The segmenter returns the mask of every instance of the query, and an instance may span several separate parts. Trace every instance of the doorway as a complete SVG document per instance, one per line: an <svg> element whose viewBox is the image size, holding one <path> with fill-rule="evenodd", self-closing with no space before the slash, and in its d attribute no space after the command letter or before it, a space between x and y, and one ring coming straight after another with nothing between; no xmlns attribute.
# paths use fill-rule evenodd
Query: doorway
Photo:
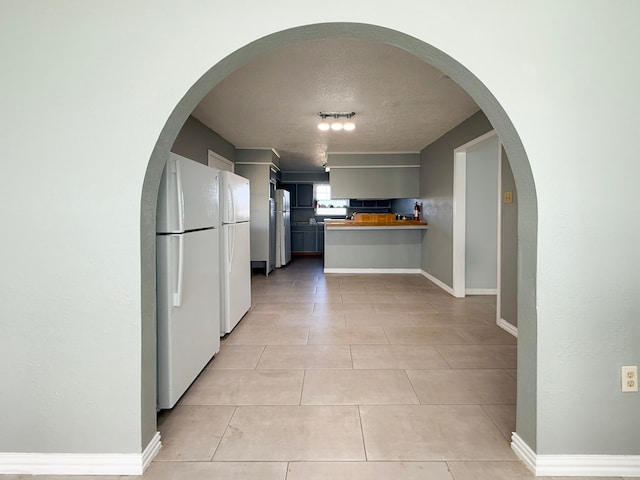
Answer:
<svg viewBox="0 0 640 480"><path fill-rule="evenodd" d="M241 48L210 69L193 85L178 104L164 126L151 156L145 177L141 204L142 298L142 339L143 349L142 374L143 445L147 444L155 432L155 365L155 251L154 236L156 199L161 172L169 149L186 119L206 93L230 73L253 59L291 43L316 38L344 37L381 42L402 48L437 68L465 89L487 115L504 144L514 171L521 194L519 224L522 228L519 243L520 267L518 271L519 289L528 293L519 296L518 313L521 326L528 322L527 335L521 335L518 341L518 357L526 359L518 373L518 435L535 446L536 404L536 363L535 314L537 205L533 178L527 157L516 130L497 100L475 75L445 53L418 39L393 30L372 25L347 23L332 23L298 27L275 33Z"/></svg>

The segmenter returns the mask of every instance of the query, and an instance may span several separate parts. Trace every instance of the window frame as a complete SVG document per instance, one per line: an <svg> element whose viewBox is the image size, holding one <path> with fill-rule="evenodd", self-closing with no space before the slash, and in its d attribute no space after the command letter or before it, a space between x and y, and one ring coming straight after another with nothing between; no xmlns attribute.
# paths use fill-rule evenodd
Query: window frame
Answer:
<svg viewBox="0 0 640 480"><path fill-rule="evenodd" d="M349 199L335 199L331 198L330 189L330 184L325 182L313 182L314 208L314 212L316 216L328 217L337 216L346 216L349 205ZM320 189L324 190L327 186L329 190L329 198L326 198L326 194L323 192L319 192ZM324 204L326 207L319 207Z"/></svg>

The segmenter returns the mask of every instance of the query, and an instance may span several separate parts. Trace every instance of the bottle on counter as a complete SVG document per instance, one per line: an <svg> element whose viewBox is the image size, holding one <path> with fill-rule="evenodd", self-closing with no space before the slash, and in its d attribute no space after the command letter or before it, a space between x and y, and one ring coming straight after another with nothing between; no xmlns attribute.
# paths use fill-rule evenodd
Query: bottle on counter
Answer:
<svg viewBox="0 0 640 480"><path fill-rule="evenodd" d="M416 203L415 201L414 208L414 220L418 221L420 218L420 208L417 201Z"/></svg>

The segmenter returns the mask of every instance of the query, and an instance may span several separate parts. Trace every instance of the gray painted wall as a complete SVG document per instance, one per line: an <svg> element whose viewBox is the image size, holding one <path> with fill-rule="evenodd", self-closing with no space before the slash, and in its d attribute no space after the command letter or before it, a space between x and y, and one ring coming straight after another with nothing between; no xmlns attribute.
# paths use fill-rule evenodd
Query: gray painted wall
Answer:
<svg viewBox="0 0 640 480"><path fill-rule="evenodd" d="M466 216L465 283L466 289L495 289L497 285L498 199L498 165L499 141L496 135L467 149L466 174Z"/></svg>
<svg viewBox="0 0 640 480"><path fill-rule="evenodd" d="M317 172L285 172L283 171L281 175L281 183L329 183L329 174L323 171Z"/></svg>
<svg viewBox="0 0 640 480"><path fill-rule="evenodd" d="M420 188L423 207L422 217L430 224L422 246L422 269L452 288L453 282L453 154L454 149L475 138L491 130L492 126L483 112L478 112L422 150L421 155Z"/></svg>
<svg viewBox="0 0 640 480"><path fill-rule="evenodd" d="M501 227L501 295L500 310L501 318L517 328L518 323L517 312L517 239L518 203L516 188L512 171L505 153L503 149L502 156L502 176L501 189L503 193L509 191L513 193L513 202L509 204L502 202Z"/></svg>
<svg viewBox="0 0 640 480"><path fill-rule="evenodd" d="M103 3L100 12L76 8L37 10L28 2L15 2L0 32L6 75L0 76L6 110L12 112L3 125L5 157L21 160L5 163L1 217L23 235L5 237L0 285L3 296L0 375L4 389L0 406L6 414L0 446L2 451L133 453L146 445L148 422L155 429L155 412L141 408L141 376L148 376L147 347L153 343L153 250L156 194L163 163L180 127L205 92L229 72L258 55L305 34L355 36L397 45L434 64L471 93L497 128L511 159L519 196L519 247L518 432L538 454L638 454L640 435L637 394L620 394L619 365L639 363L638 278L638 226L637 178L640 172L633 145L640 105L637 89L640 73L633 61L640 38L635 19L640 11L638 2L621 2L628 14L613 22L596 21L612 13L608 2L518 4L518 8L502 9L468 2L463 13L454 2L408 2L402 10L393 5L372 9L360 0L344 4L341 15L361 23L345 25L314 25L262 38L279 29L328 21L323 5L294 10L285 2L249 4L258 10L253 19L246 16L247 4L215 5L207 2L163 3L164 11L148 23L149 4L129 1L125 16L119 2ZM453 17L482 44L460 43L459 29L446 29L440 19ZM279 13L276 26L262 18L273 11ZM191 27L174 30L178 15ZM204 67L224 59L216 69L203 74ZM211 17L218 18L217 29L205 28ZM550 15L559 20L538 28ZM114 228L110 236L103 235L106 223ZM591 55L575 55L576 45ZM513 68L525 59L524 72ZM42 216L43 204L54 214ZM89 64L77 58L100 58ZM371 25L390 25L395 32ZM19 197L21 209L10 208ZM230 50L251 44L235 54ZM583 102L593 96L603 101Z"/></svg>
<svg viewBox="0 0 640 480"><path fill-rule="evenodd" d="M325 268L398 269L419 269L420 246L425 230L389 230L383 229L373 230L361 228L345 230L341 229L325 230L325 241L324 264ZM394 251L393 255L389 255L390 251Z"/></svg>
<svg viewBox="0 0 640 480"><path fill-rule="evenodd" d="M206 165L208 164L208 150L214 151L228 160L235 161L235 147L215 132L193 117L189 116L179 133L171 149L172 152Z"/></svg>

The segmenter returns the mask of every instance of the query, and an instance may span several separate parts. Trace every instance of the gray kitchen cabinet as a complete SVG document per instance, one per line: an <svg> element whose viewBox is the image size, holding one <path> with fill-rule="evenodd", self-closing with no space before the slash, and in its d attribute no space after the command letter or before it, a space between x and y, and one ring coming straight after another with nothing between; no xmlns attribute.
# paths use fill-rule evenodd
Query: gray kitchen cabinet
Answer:
<svg viewBox="0 0 640 480"><path fill-rule="evenodd" d="M303 238L303 251L308 252L317 252L316 241L316 226L303 232L304 237Z"/></svg>
<svg viewBox="0 0 640 480"><path fill-rule="evenodd" d="M297 253L321 253L324 249L324 225L320 224L310 225L312 224L306 224L302 225L292 225L292 252Z"/></svg>
<svg viewBox="0 0 640 480"><path fill-rule="evenodd" d="M284 183L280 187L290 192L290 198L291 208L313 208L313 183Z"/></svg>
<svg viewBox="0 0 640 480"><path fill-rule="evenodd" d="M289 183L285 183L281 185L281 188L289 192L290 194L290 207L292 208L296 208L297 206L297 184Z"/></svg>
<svg viewBox="0 0 640 480"><path fill-rule="evenodd" d="M296 206L303 208L309 208L313 207L313 184L307 183L301 183L297 185L297 199Z"/></svg>
<svg viewBox="0 0 640 480"><path fill-rule="evenodd" d="M302 231L293 230L294 227L292 227L291 237L291 246L292 252L304 252L304 232Z"/></svg>
<svg viewBox="0 0 640 480"><path fill-rule="evenodd" d="M370 199L403 198L418 198L420 194L419 189L420 167L420 155L415 153L357 154L328 154L328 164L331 168L330 181L332 195L336 198L348 198L366 200Z"/></svg>

